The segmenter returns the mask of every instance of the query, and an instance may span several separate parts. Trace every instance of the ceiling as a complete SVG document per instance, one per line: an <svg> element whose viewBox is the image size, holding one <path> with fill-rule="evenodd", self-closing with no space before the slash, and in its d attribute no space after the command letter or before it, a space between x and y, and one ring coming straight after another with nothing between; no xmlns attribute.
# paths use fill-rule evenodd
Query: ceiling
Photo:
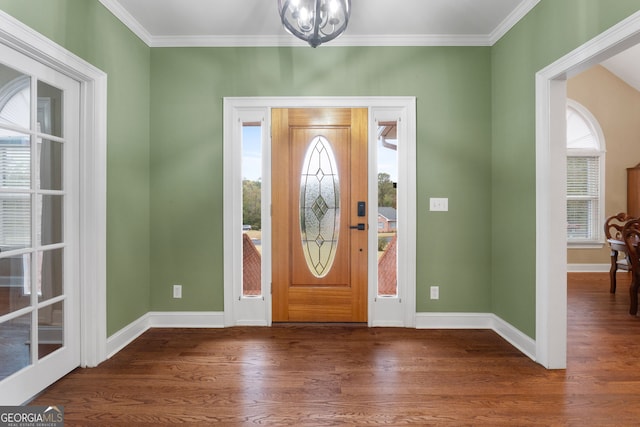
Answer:
<svg viewBox="0 0 640 427"><path fill-rule="evenodd" d="M349 26L343 35L325 46L490 46L496 43L504 34L537 5L540 0L352 0L352 11ZM278 13L278 0L98 0L150 47L225 46L306 46L306 44L286 32L281 25ZM640 89L640 45L603 62L603 66L636 89Z"/></svg>
<svg viewBox="0 0 640 427"><path fill-rule="evenodd" d="M636 45L616 55L611 58L604 61L600 64L602 65L618 77L635 89L640 91L640 45Z"/></svg>
<svg viewBox="0 0 640 427"><path fill-rule="evenodd" d="M491 46L534 7L541 0L352 0L351 18L346 32L327 46ZM277 0L99 0L150 47L187 46L289 46L306 45L283 30L278 13Z"/></svg>

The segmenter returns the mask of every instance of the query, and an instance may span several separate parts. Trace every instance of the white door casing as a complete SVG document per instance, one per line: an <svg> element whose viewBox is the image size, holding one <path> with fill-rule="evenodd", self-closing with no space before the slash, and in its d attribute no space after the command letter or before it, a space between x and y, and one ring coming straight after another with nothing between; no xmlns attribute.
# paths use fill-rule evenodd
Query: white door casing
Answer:
<svg viewBox="0 0 640 427"><path fill-rule="evenodd" d="M416 217L415 186L416 175L415 152L416 138L415 97L258 97L254 98L224 98L224 197L224 258L224 326L244 325L271 326L271 252L271 230L270 221L263 221L262 230L263 263L262 276L262 297L242 297L242 244L241 240L242 218L241 184L242 180L240 136L242 122L262 122L263 152L262 218L270 218L271 193L270 172L271 157L270 142L270 128L271 108L369 108L369 171L377 171L375 155L377 139L377 121L398 120L398 134L403 138L398 151L398 162L402 165L398 193L398 210L404 225L398 229L398 284L399 294L397 298L376 298L377 230L375 223L369 227L369 251L368 322L370 326L415 326L415 232ZM369 181L369 200L377 200L377 176L370 172ZM374 221L377 216L377 205L369 202L369 221Z"/></svg>
<svg viewBox="0 0 640 427"><path fill-rule="evenodd" d="M635 45L640 43L640 12L637 12L538 72L536 76L536 268L536 361L549 369L562 369L566 367L567 349L567 267L566 195L564 187L556 184L566 182L566 79L579 73Z"/></svg>

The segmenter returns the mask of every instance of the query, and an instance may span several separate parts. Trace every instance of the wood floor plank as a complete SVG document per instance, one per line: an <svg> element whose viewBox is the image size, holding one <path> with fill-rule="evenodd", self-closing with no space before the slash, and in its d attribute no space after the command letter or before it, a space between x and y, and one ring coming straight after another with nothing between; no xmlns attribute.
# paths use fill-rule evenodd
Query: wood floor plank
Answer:
<svg viewBox="0 0 640 427"><path fill-rule="evenodd" d="M270 328L186 329L151 329L98 368L76 370L40 394L31 405L64 405L66 426L207 425L283 425L306 426L450 425L525 426L579 425L616 426L639 425L640 407L636 402L640 388L640 339L640 318L628 315L628 275L619 275L618 294L609 295L608 274L569 274L568 335L568 369L549 371L529 359L490 330L424 330L389 328L368 328L361 325L302 325L280 324Z"/></svg>

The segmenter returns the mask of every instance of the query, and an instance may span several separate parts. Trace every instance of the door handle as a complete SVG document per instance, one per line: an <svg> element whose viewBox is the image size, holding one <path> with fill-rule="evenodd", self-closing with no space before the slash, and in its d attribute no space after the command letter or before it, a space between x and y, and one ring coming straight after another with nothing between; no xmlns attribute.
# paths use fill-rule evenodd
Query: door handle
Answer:
<svg viewBox="0 0 640 427"><path fill-rule="evenodd" d="M350 229L365 230L366 228L364 223L359 223L359 224L351 226L350 225Z"/></svg>

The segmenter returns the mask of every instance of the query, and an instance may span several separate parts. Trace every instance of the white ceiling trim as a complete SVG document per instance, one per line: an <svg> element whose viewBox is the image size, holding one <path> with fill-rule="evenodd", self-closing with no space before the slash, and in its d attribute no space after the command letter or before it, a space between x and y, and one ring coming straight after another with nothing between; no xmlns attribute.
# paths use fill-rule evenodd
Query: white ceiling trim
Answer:
<svg viewBox="0 0 640 427"><path fill-rule="evenodd" d="M350 36L345 34L325 45L321 48L353 46L379 46L383 47L390 46L396 47L407 46L490 46L490 38L485 35L418 35L412 36L402 35L368 36L364 35ZM283 47L287 46L296 47L308 46L308 44L291 35L287 34L280 36L168 36L152 37L149 47Z"/></svg>
<svg viewBox="0 0 640 427"><path fill-rule="evenodd" d="M521 19L538 4L540 0L528 0L523 2L510 14L488 35L481 34L465 35L433 35L429 34L419 35L365 35L351 36L346 34L334 40L330 44L322 47L339 46L387 46L391 47L408 46L492 46L503 36ZM276 36L157 36L153 36L124 8L115 0L99 0L108 10L144 42L150 47L268 47L307 46L305 43L290 35Z"/></svg>
<svg viewBox="0 0 640 427"><path fill-rule="evenodd" d="M151 47L153 43L153 36L124 8L115 0L99 0L102 5L106 8L127 27L146 44Z"/></svg>
<svg viewBox="0 0 640 427"><path fill-rule="evenodd" d="M503 20L489 36L490 44L492 46L506 34L510 29L533 9L541 0L528 0L519 4L519 6Z"/></svg>

